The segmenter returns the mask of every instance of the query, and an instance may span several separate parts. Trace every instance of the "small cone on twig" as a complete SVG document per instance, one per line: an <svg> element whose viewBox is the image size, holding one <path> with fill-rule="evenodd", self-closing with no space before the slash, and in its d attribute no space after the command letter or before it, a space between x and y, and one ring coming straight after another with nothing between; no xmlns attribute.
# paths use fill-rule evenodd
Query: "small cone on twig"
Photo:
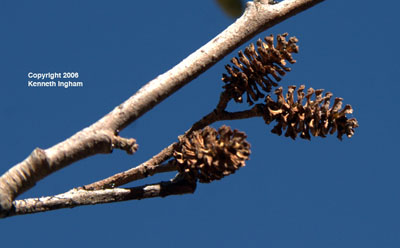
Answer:
<svg viewBox="0 0 400 248"><path fill-rule="evenodd" d="M297 38L291 37L287 42L286 38L289 34L285 33L281 35L277 35L277 43L274 47L274 39L273 35L265 37L265 43L260 38L256 44L256 48L253 43L246 47L245 52L239 51L239 58L235 57L231 60L234 66L228 65L224 66L229 74L223 74L222 81L226 83L224 87L230 97L237 102L243 102L243 93L247 93L247 102L251 105L256 101L264 97L263 92L270 92L272 87L278 86L277 82L279 82L284 75L292 69L286 66L286 61L292 64L296 62L292 57L292 53L298 53Z"/></svg>
<svg viewBox="0 0 400 248"><path fill-rule="evenodd" d="M344 134L350 138L354 133L354 129L358 127L358 121L354 118L348 119L345 114L350 114L354 111L351 106L347 104L342 110L342 98L335 98L333 105L330 109L332 93L328 92L323 95L323 90L316 90L309 88L306 94L304 92L305 86L301 85L297 91L297 101L294 100L294 93L297 86L289 86L286 98L284 97L282 87L274 90L278 100L274 101L269 95L265 98L265 105L263 117L266 123L268 124L275 120L277 123L271 132L280 135L282 134L282 130L286 130L285 136L295 139L299 133L301 138L310 140L310 133L314 136L327 137L325 135L337 133L337 137L341 140ZM311 99L314 94L315 100ZM304 99L305 103L303 104Z"/></svg>
<svg viewBox="0 0 400 248"><path fill-rule="evenodd" d="M224 125L217 130L208 126L202 130L194 131L191 135L180 138L180 143L174 152L174 156L178 165L179 172L183 173L190 179L196 181L197 179L202 183L208 183L214 180L218 180L228 175L232 174L241 167L245 166L245 160L249 160L250 150L250 144L245 140L246 136L245 133L235 130L231 131L230 127Z"/></svg>

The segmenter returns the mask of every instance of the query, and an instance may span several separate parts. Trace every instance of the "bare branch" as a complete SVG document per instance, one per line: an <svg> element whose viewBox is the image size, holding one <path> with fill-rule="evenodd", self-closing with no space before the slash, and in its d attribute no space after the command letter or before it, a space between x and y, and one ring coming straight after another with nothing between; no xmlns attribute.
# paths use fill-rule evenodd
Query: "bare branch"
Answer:
<svg viewBox="0 0 400 248"><path fill-rule="evenodd" d="M132 200L138 200L146 198L163 197L171 195L179 195L193 193L196 188L196 183L180 179L181 180L163 182L125 189L121 188L98 190L73 189L65 193L53 196L26 199L14 201L12 210L6 217L42 212L65 208L71 208L79 206L100 204Z"/></svg>
<svg viewBox="0 0 400 248"><path fill-rule="evenodd" d="M243 15L235 22L209 42L171 69L148 83L134 95L101 119L89 127L77 133L70 138L52 147L45 150L38 148L34 150L30 156L12 168L0 177L0 217L8 214L12 207L12 201L21 193L34 186L36 182L56 171L74 162L95 154L111 152L114 147L123 149L129 152L137 150L132 142L121 142L116 133L124 128L172 94L198 76L235 49L259 33L290 17L323 1L324 0L286 0L280 3L273 5L264 4L265 1L249 2Z"/></svg>
<svg viewBox="0 0 400 248"><path fill-rule="evenodd" d="M225 120L235 120L251 118L256 117L261 117L263 113L262 106L263 108L263 104L257 104L252 108L248 110L235 112L230 112L224 111L220 113L218 121Z"/></svg>

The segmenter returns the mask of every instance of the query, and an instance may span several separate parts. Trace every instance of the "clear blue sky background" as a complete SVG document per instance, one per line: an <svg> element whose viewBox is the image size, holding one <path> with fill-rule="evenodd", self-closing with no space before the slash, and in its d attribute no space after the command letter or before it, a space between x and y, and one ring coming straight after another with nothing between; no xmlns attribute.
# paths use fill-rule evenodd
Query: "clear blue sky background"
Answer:
<svg viewBox="0 0 400 248"><path fill-rule="evenodd" d="M299 38L300 52L292 71L282 82L283 86L294 84L329 90L353 106L360 125L354 137L340 142L333 136L324 139L314 138L311 142L280 137L270 133L272 126L266 126L261 118L226 123L247 133L252 146L251 160L237 173L213 184L199 184L195 194L61 210L0 220L1 247L127 247L274 247L278 248L305 247L309 248L348 247L400 247L399 150L399 51L398 12L400 4L395 1L327 1L264 32L257 37L286 32ZM0 0L0 113L1 119L0 174L22 160L36 147L47 148L65 139L100 118L137 91L144 84L170 68L211 39L234 21L219 9L214 1L75 1L20 1ZM83 160L44 179L33 189L23 194L21 198L58 194L73 187L86 184L132 167L146 160L172 142L194 122L214 108L223 84L220 80L224 67L233 53L123 131L122 135L136 138L141 148L133 157L118 150L110 155L100 155ZM27 72L79 72L84 88L27 88ZM129 185L136 185L170 179L174 173L159 176Z"/></svg>

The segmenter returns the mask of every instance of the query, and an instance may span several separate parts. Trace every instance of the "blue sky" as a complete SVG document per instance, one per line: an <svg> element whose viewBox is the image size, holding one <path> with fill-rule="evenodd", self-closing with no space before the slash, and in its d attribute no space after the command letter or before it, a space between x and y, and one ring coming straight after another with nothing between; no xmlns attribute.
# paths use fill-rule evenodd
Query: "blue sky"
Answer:
<svg viewBox="0 0 400 248"><path fill-rule="evenodd" d="M314 137L311 142L280 137L270 133L272 126L266 126L262 119L255 119L215 123L214 128L226 124L246 132L252 147L252 155L246 166L233 175L211 184L198 184L196 194L75 208L10 218L0 221L1 246L24 247L28 245L46 247L82 247L124 247L128 245L140 247L328 247L400 247L399 150L397 125L400 121L398 95L400 90L398 74L399 65L397 43L400 37L397 26L399 2L384 3L373 1L327 1L264 32L255 38L286 32L299 38L300 53L294 57L298 61L282 82L283 86L304 84L308 87L327 89L353 107L360 125L353 138L340 141L333 136L323 139ZM170 68L215 36L233 22L211 0L199 1L17 1L1 0L0 5L0 81L0 108L2 137L0 163L0 174L22 160L36 147L47 148L67 138L100 118L137 91L144 84ZM110 155L100 155L86 159L61 170L39 182L36 187L23 194L21 198L56 194L130 168L146 160L174 141L197 120L214 108L223 84L220 80L225 65L235 53L220 62L124 130L122 135L136 138L140 146L139 151L132 157L119 150ZM78 72L85 85L81 88L29 88L27 74L31 72ZM173 173L153 177L128 186L167 180L172 177ZM230 109L245 107L231 104Z"/></svg>

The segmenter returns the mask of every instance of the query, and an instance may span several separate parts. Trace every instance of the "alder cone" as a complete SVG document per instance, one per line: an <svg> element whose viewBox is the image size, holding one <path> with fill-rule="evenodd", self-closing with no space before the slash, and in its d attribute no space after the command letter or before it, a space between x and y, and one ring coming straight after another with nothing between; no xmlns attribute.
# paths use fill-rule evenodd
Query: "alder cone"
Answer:
<svg viewBox="0 0 400 248"><path fill-rule="evenodd" d="M297 61L292 58L292 53L298 53L299 49L297 45L298 39L292 36L287 42L286 38L289 34L285 33L281 35L277 35L277 43L275 47L273 34L264 38L265 42L260 39L256 42L257 48L252 43L245 49L244 53L239 51L239 58L234 57L231 61L234 66L228 65L224 66L229 74L223 74L222 81L226 83L224 87L229 96L237 102L242 102L244 92L247 96L247 102L251 105L256 101L266 96L261 92L270 92L272 87L276 87L283 76L292 69L286 66L286 61L292 64Z"/></svg>
<svg viewBox="0 0 400 248"><path fill-rule="evenodd" d="M245 140L247 136L242 132L235 130L232 131L230 127L224 125L217 130L208 126L201 130L195 131L188 137L180 138L180 143L173 153L178 165L179 172L183 173L192 180L198 180L202 183L208 183L214 180L219 180L225 176L232 174L241 167L245 166L245 161L249 159L250 151L250 144Z"/></svg>
<svg viewBox="0 0 400 248"><path fill-rule="evenodd" d="M275 120L277 123L271 132L280 135L282 134L282 130L286 130L285 136L295 139L299 133L301 138L310 140L310 133L314 136L325 137L329 134L333 134L337 131L337 137L341 140L343 135L347 135L350 139L354 134L354 129L358 127L358 121L354 118L347 119L346 114L350 114L354 111L351 106L347 104L342 110L342 98L335 98L332 108L330 102L332 97L332 93L328 92L323 96L323 89L316 90L309 88L306 95L304 92L305 86L301 85L297 91L297 101L294 100L294 92L297 86L289 86L286 98L284 97L282 87L275 90L277 101L275 101L268 95L265 99L266 102L263 115L264 121L268 124ZM303 104L304 98L307 101ZM312 96L316 97L312 100Z"/></svg>

